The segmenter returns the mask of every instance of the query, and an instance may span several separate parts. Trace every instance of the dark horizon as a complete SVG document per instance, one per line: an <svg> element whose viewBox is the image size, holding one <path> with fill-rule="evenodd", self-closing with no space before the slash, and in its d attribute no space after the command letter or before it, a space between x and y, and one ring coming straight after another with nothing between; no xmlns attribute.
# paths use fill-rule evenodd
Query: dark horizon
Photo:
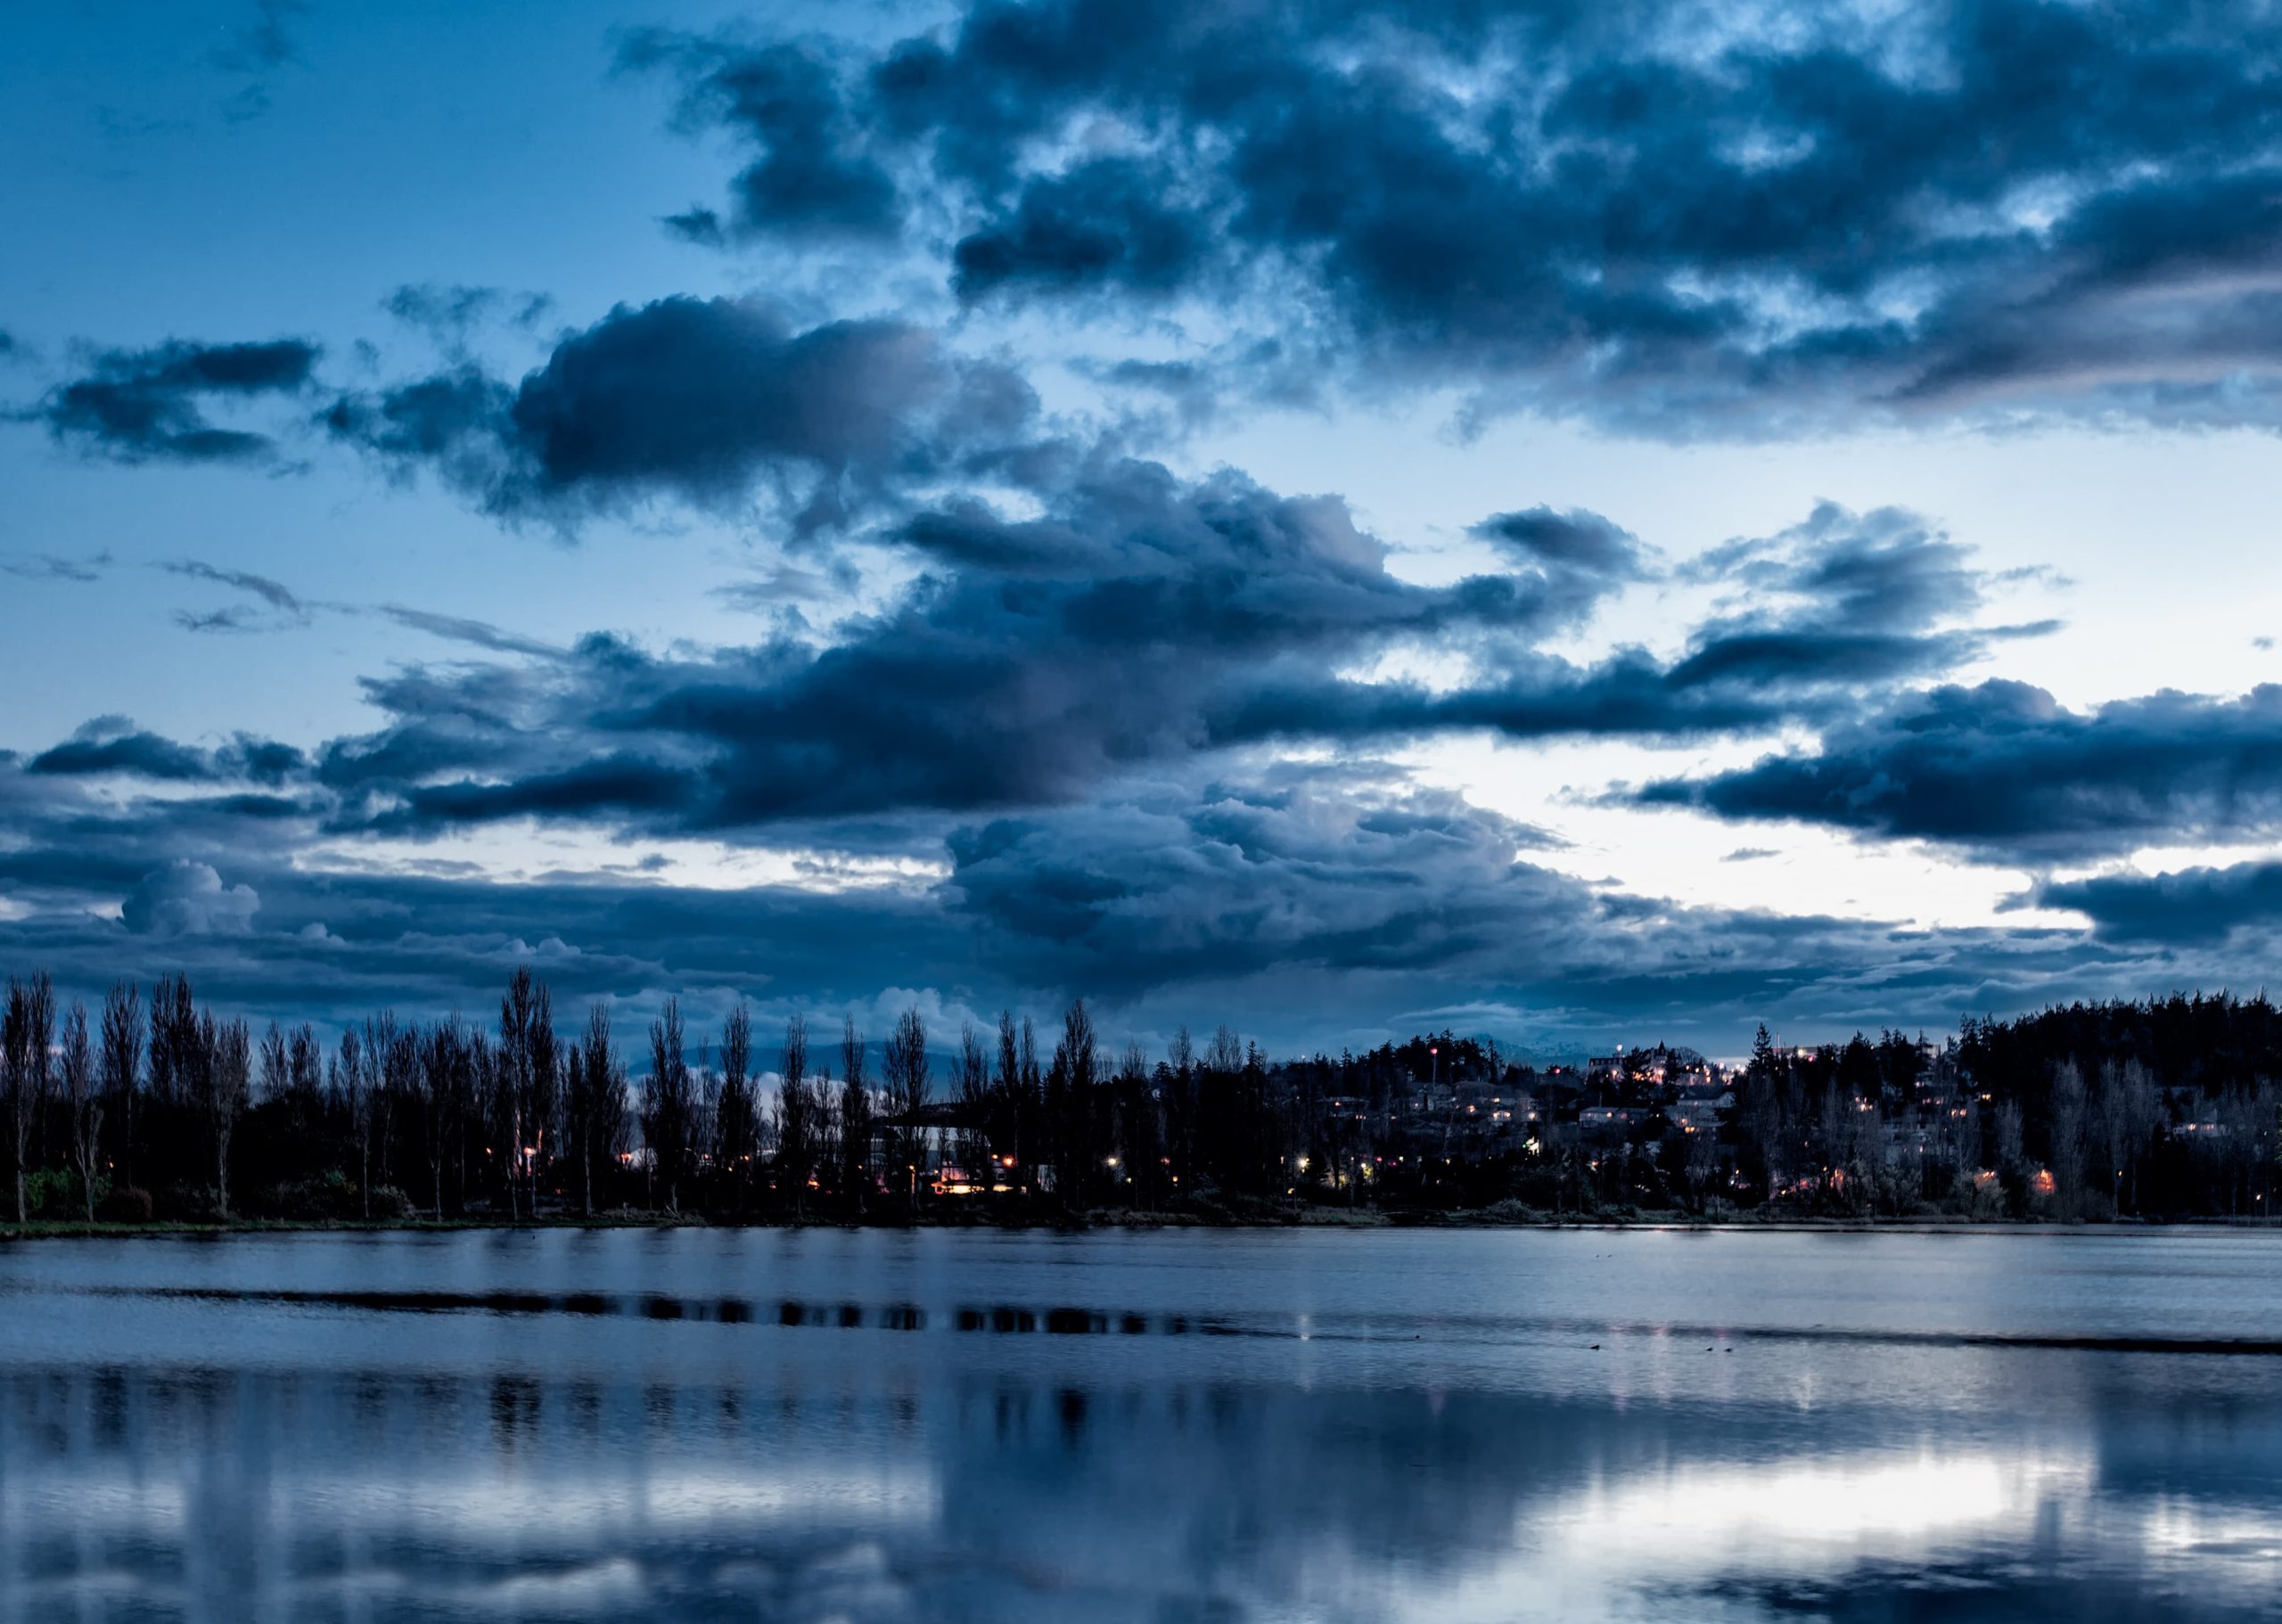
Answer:
<svg viewBox="0 0 2282 1624"><path fill-rule="evenodd" d="M1318 1217L1472 1213L1511 1222L1573 1218L1995 1219L2269 1218L2282 1157L2282 1011L2265 1000L2193 997L2050 1008L2007 1023L1968 1018L1938 1039L1889 1028L1815 1047L1776 1043L1763 1024L1740 1067L1657 1043L1549 1066L1448 1030L1357 1054L1271 1056L1226 1025L1194 1041L1185 1028L1164 1054L1105 1042L1081 998L1046 1029L1006 1011L992 1029L932 1033L915 1005L880 1040L846 1016L837 1034L793 1015L776 1048L739 1004L715 1032L692 1031L673 997L645 1032L615 1028L605 1003L557 1023L548 985L523 969L506 986L495 1023L375 1013L326 1046L312 1029L218 1018L184 980L162 980L148 1003L121 981L93 1013L39 976L10 979L0 1028L0 1086L16 1221L581 1221L648 1214L722 1222L1298 1222Z"/></svg>

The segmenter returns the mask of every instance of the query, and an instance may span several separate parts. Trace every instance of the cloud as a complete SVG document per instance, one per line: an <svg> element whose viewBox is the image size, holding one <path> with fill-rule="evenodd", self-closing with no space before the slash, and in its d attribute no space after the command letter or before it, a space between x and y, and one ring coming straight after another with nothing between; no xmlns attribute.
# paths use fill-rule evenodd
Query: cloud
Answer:
<svg viewBox="0 0 2282 1624"><path fill-rule="evenodd" d="M27 772L61 775L120 773L164 781L204 781L217 775L209 755L133 726L127 718L97 718L82 726L70 740L35 755L26 767Z"/></svg>
<svg viewBox="0 0 2282 1624"><path fill-rule="evenodd" d="M145 875L122 903L121 917L128 930L137 934L160 937L237 935L248 931L261 903L254 890L244 884L225 886L217 870L206 864L183 858Z"/></svg>
<svg viewBox="0 0 2282 1624"><path fill-rule="evenodd" d="M2076 911L2088 916L2100 939L2137 944L2216 947L2244 931L2254 931L2268 939L2260 944L2262 956L2277 926L2282 926L2282 863L2264 859L2221 867L2201 866L2154 875L2128 873L2036 884L2031 895L2038 906Z"/></svg>
<svg viewBox="0 0 2282 1624"><path fill-rule="evenodd" d="M52 390L34 413L58 443L121 462L169 461L193 463L261 461L274 455L275 443L268 433L218 426L208 414L218 404L250 402L265 397L291 396L308 387L320 350L307 340L289 340L209 345L176 340L149 349L101 351L86 375Z"/></svg>
<svg viewBox="0 0 2282 1624"><path fill-rule="evenodd" d="M1975 657L1997 632L1950 623L1982 609L1981 580L1960 549L1907 514L1826 508L1783 537L1734 545L1728 562L1757 606L1708 620L1670 657L1625 645L1585 664L1547 651L1629 587L1660 579L1647 548L1597 514L1531 510L1483 522L1511 567L1430 587L1391 574L1387 549L1334 498L1284 496L1230 472L1189 482L1151 463L1100 457L1020 516L971 498L947 500L869 532L872 542L901 549L915 574L901 593L822 632L792 614L757 644L654 653L598 634L562 649L460 627L464 641L542 658L540 666L412 667L365 685L388 724L322 749L317 777L339 799L336 828L414 835L529 817L686 833L886 816L951 816L1081 802L1097 786L1139 769L1302 744L1375 750L1400 740L1475 730L1517 740L1620 736L1654 742L1755 732L1855 716L1869 693ZM1421 660L1439 667L1435 682L1373 671Z"/></svg>
<svg viewBox="0 0 2282 1624"><path fill-rule="evenodd" d="M1416 787L1386 764L1345 764L1333 769L1280 768L1259 782L1145 783L1098 806L962 827L949 836L956 912L976 923L1028 978L1066 980L1120 998L1176 982L1244 977L1257 968L1449 970L1501 960L1530 921L1565 911L1581 927L1599 910L1581 883L1518 861L1521 851L1549 844L1544 833L1470 806L1456 794Z"/></svg>
<svg viewBox="0 0 2282 1624"><path fill-rule="evenodd" d="M1793 706L1720 677L1678 686L1645 654L1581 668L1533 652L1534 642L1572 629L1636 572L1613 551L1578 560L1557 551L1521 569L1424 587L1389 573L1386 549L1332 498L1282 496L1230 472L1187 483L1152 463L1096 463L1036 516L1013 517L972 499L932 506L879 533L913 556L920 573L902 595L818 639L793 629L756 646L653 656L612 637L591 636L546 669L415 670L366 685L391 726L326 748L321 775L372 825L409 832L535 815L633 821L642 828L730 829L788 819L972 811L1067 802L1136 766L1296 737L1346 741L1472 726L1529 735L1598 729L1686 734L1765 722ZM1482 674L1441 693L1350 675L1356 662L1416 648L1472 660Z"/></svg>
<svg viewBox="0 0 2282 1624"><path fill-rule="evenodd" d="M108 551L84 557L69 557L53 554L27 555L0 560L0 571L20 578L89 583L102 579L114 562Z"/></svg>
<svg viewBox="0 0 2282 1624"><path fill-rule="evenodd" d="M404 469L430 465L496 513L574 515L665 495L712 508L745 500L762 484L801 508L811 524L837 516L891 480L937 476L965 454L997 448L1023 428L1037 408L1029 387L1006 368L957 357L921 328L890 320L842 321L796 331L776 308L756 300L675 297L637 308L620 306L595 324L565 337L545 365L511 389L466 366L369 396L343 398L324 416L331 431Z"/></svg>
<svg viewBox="0 0 2282 1624"><path fill-rule="evenodd" d="M1622 580L1641 578L1646 571L1646 559L1638 538L1600 515L1576 509L1564 513L1544 506L1495 515L1472 527L1470 533L1494 545L1522 565L1555 568L1585 576Z"/></svg>
<svg viewBox="0 0 2282 1624"><path fill-rule="evenodd" d="M734 229L739 233L776 232L801 238L840 235L876 238L894 235L901 222L902 208L893 179L866 151L866 137L851 118L836 66L818 42L776 43L735 51L718 50L702 42L650 29L631 34L621 51L620 64L630 70L669 70L681 80L684 119L720 125L733 130L753 154L733 181ZM669 220L669 227L695 241L726 235L718 214L702 207Z"/></svg>
<svg viewBox="0 0 2282 1624"><path fill-rule="evenodd" d="M519 962L542 961L559 1000L602 998L644 1017L669 991L684 993L700 1026L748 995L765 1018L870 1005L887 988L924 989L945 1006L1051 1013L1073 992L1098 998L1110 1031L1145 1036L1228 1018L1276 1046L1374 1043L1456 1006L1477 1027L1574 1042L1641 1030L1734 1050L1762 1017L1800 1035L1923 1020L2228 978L2226 961L2192 947L2147 949L2057 929L1902 931L1879 923L1687 907L1570 878L1543 865L1540 834L1374 762L1352 771L1284 767L1208 779L1152 773L1100 786L1088 805L882 832L886 850L937 857L940 873L889 884L684 885L648 866L503 879L456 857L412 863L323 837L320 808L242 792L119 801L87 796L75 782L0 767L0 807L15 840L0 856L0 958L52 966L67 993L96 995L115 978L183 971L225 1009L332 1023L383 1005L423 1015L480 1006ZM813 872L836 875L846 858L816 847Z"/></svg>
<svg viewBox="0 0 2282 1624"><path fill-rule="evenodd" d="M383 300L382 308L392 317L423 332L449 355L464 356L472 332L497 321L524 331L534 327L553 308L552 297L542 293L517 292L489 286L427 283L401 284Z"/></svg>
<svg viewBox="0 0 2282 1624"><path fill-rule="evenodd" d="M292 18L306 14L308 8L300 0L254 0L251 20L243 26L228 29L226 41L214 49L211 60L226 71L244 74L258 73L300 62L300 51L289 28Z"/></svg>
<svg viewBox="0 0 2282 1624"><path fill-rule="evenodd" d="M1972 686L1947 685L1898 699L1868 717L1830 728L1815 753L1770 755L1746 767L1696 780L1658 780L1634 794L1641 804L1689 806L1730 820L1781 820L1836 827L1874 839L1917 839L1954 848L1982 860L2036 865L2122 854L2141 847L2260 838L2282 829L2282 687L2264 685L2233 701L2169 692L2073 711L2032 685L1994 679Z"/></svg>
<svg viewBox="0 0 2282 1624"><path fill-rule="evenodd" d="M309 10L302 0L254 0L250 20L242 25L226 29L224 40L209 53L209 62L223 74L242 81L241 87L224 105L225 117L234 123L261 117L271 106L269 78L279 69L304 64L299 44L291 25Z"/></svg>
<svg viewBox="0 0 2282 1624"><path fill-rule="evenodd" d="M185 745L137 727L126 717L104 716L82 724L70 740L33 756L24 766L26 773L58 777L115 775L162 782L185 783L241 780L275 785L304 770L308 762L297 748L239 732L229 743L210 750Z"/></svg>
<svg viewBox="0 0 2282 1624"><path fill-rule="evenodd" d="M1100 291L1142 298L1170 295L1195 276L1208 250L1199 222L1177 206L1169 206L1160 189L1161 176L1129 160L1101 159L1028 187L1011 213L956 243L953 257L953 288L965 301L1000 295L1047 295Z"/></svg>
<svg viewBox="0 0 2282 1624"><path fill-rule="evenodd" d="M521 636L482 620L423 611L397 604L382 604L377 611L395 623L447 640L460 642L497 652L520 653L548 658L558 657L565 652L560 646Z"/></svg>
<svg viewBox="0 0 2282 1624"><path fill-rule="evenodd" d="M1252 324L1373 398L1404 384L1473 389L1474 413L1525 407L1668 438L1793 434L1868 420L2035 415L2273 426L2282 415L2270 267L2282 228L2272 78L2282 32L2257 0L2088 7L2036 0L1966 0L1928 7L1694 9L1632 3L1520 7L1308 0L1287 5L977 0L949 26L863 49L646 33L626 60L677 79L684 124L726 130L757 154L733 183L729 219L694 209L685 234L726 242L774 234L811 242L825 228L936 259L948 288L969 305L1190 302L1203 325Z"/></svg>
<svg viewBox="0 0 2282 1624"><path fill-rule="evenodd" d="M194 559L166 562L159 566L168 572L228 586L254 596L271 608L306 621L309 606L283 584L270 578L248 571L222 569Z"/></svg>

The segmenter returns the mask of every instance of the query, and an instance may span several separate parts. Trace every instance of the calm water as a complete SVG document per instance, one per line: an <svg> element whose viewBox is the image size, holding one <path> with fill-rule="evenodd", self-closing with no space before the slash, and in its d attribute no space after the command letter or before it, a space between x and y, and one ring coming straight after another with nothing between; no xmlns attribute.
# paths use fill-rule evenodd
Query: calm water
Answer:
<svg viewBox="0 0 2282 1624"><path fill-rule="evenodd" d="M32 1242L0 1246L0 1620L1120 1620L2237 1619L2282 1617L2282 1234L1888 1235L1564 1232L1097 1234L682 1231Z"/></svg>

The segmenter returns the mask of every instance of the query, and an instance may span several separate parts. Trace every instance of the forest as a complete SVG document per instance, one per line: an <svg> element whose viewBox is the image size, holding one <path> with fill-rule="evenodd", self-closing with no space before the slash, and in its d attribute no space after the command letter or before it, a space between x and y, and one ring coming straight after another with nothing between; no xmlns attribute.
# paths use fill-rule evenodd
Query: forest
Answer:
<svg viewBox="0 0 2282 1624"><path fill-rule="evenodd" d="M2056 1007L2007 1021L1968 1017L1938 1043L1896 1030L1809 1047L1777 1046L1763 1026L1748 1062L1726 1068L1657 1045L1581 1068L1507 1057L1494 1041L1443 1032L1356 1053L1273 1060L1224 1025L1200 1046L1183 1030L1159 1054L1104 1045L1082 999L1047 1030L1008 1012L990 1028L940 1035L907 1009L877 1044L849 1017L834 1033L796 1013L763 1037L743 1002L707 1032L692 1033L675 998L640 1031L620 1032L605 1001L560 1024L547 985L525 968L504 989L495 1022L373 1014L329 1035L218 1011L178 975L62 1007L46 974L10 979L0 1036L10 1210L15 1222L1057 1221L1145 1214L1211 1221L1286 1221L1317 1213L1415 1219L1687 1216L2108 1219L2264 1218L2276 1197L2282 1015L2263 998L2192 996Z"/></svg>

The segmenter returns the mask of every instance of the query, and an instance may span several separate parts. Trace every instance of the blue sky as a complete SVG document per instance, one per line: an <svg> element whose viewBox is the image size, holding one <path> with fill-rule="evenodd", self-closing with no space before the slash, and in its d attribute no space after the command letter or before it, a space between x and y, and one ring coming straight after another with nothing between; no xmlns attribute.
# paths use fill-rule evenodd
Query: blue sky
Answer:
<svg viewBox="0 0 2282 1624"><path fill-rule="evenodd" d="M0 212L17 225L0 266L1 957L84 988L184 968L225 1004L329 1023L372 1006L480 1009L524 956L571 997L872 1013L914 1000L948 1021L1091 995L1120 1038L1228 1021L1278 1046L1357 1044L1445 1022L1545 1048L1666 1038L1731 1052L1761 1019L1800 1041L2076 997L2261 986L2276 923L2282 741L2270 520L2282 327L2282 119L2267 92L2282 35L2258 7L1512 5L1278 0L1233 6L264 5L224 1L26 12L0 26Z"/></svg>

